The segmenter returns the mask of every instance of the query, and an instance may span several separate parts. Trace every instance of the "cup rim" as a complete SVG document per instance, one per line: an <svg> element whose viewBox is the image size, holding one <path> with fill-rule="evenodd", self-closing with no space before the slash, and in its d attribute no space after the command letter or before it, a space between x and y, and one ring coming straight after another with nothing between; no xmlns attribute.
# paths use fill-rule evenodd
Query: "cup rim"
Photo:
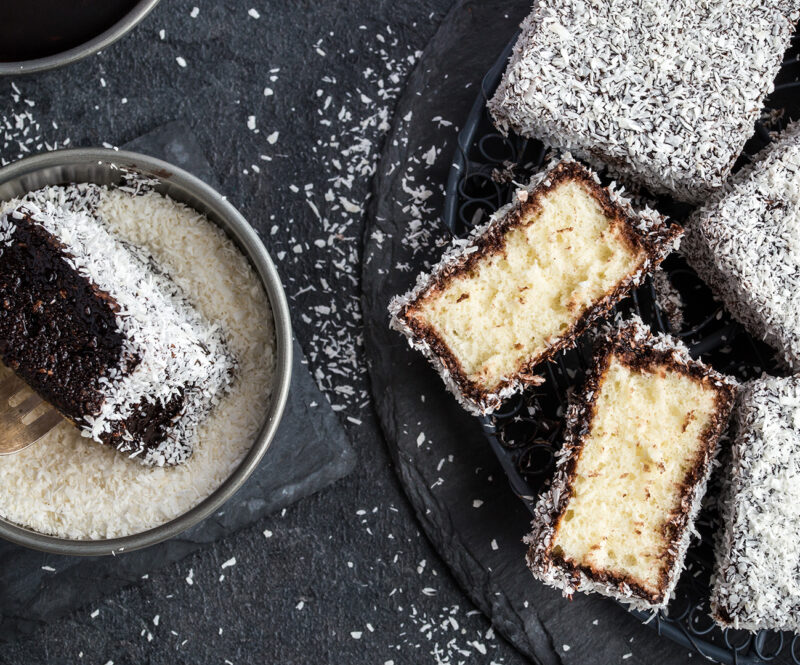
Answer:
<svg viewBox="0 0 800 665"><path fill-rule="evenodd" d="M126 14L110 27L101 33L82 43L69 49L44 57L19 61L0 62L0 75L18 75L44 71L64 66L79 61L104 49L123 37L144 19L158 4L159 0L140 0L137 4Z"/></svg>

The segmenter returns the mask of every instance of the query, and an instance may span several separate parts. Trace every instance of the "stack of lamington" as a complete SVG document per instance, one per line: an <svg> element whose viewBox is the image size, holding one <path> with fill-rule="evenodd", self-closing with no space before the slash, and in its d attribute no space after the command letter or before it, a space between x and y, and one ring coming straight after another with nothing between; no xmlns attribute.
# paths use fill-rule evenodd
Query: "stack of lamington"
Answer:
<svg viewBox="0 0 800 665"><path fill-rule="evenodd" d="M689 217L684 250L691 264L733 314L754 335L774 346L790 369L800 372L800 126L790 128L750 166L730 177L773 83L800 14L800 0L705 0L695 3L663 3L652 0L540 0L524 23L510 62L489 107L499 129L538 139L562 153L485 224L451 246L430 273L419 276L415 287L390 303L391 325L427 356L461 404L474 414L490 414L513 393L544 382L543 364L590 330L597 330L595 355L584 386L575 391L566 418L566 435L553 482L537 502L527 562L536 577L566 592L597 591L641 608L665 607L677 582L692 528L731 411L736 410L733 464L727 469L724 534L720 538L714 604L717 621L746 628L796 627L800 600L800 537L800 456L798 379L764 379L746 385L737 403L737 382L691 358L684 344L666 335L653 335L640 320L599 325L610 310L676 249L684 230L649 208L636 209L617 186L603 187L597 175L569 153L633 186L704 206Z"/></svg>

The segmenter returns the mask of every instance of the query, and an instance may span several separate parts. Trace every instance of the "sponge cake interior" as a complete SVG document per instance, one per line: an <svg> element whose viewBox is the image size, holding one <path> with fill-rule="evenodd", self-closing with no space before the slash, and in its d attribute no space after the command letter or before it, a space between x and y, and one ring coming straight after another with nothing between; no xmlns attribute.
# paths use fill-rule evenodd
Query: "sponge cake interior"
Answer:
<svg viewBox="0 0 800 665"><path fill-rule="evenodd" d="M504 234L502 244L473 264L470 269L429 292L406 313L431 327L457 360L470 381L491 391L506 378L518 372L523 364L542 355L555 340L569 334L577 321L595 304L641 266L647 253L636 244L621 214L604 206L593 190L594 182L573 176L556 183L537 197L537 204L526 209L519 220Z"/></svg>

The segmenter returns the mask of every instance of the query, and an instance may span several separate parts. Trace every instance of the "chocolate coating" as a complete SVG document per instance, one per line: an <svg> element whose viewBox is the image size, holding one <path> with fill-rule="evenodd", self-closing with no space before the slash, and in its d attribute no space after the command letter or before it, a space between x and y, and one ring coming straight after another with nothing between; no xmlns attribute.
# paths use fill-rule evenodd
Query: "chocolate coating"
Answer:
<svg viewBox="0 0 800 665"><path fill-rule="evenodd" d="M54 236L32 220L29 214L23 213L21 218L14 216L15 242L2 250L0 261L0 358L38 393L71 421L80 423L100 412L104 399L101 379L114 370L124 374L133 372L140 359L125 353L124 338L117 325L118 305L110 295L100 290L68 263L70 255ZM169 426L180 414L186 398L182 390L165 404L143 400L134 408L133 413L101 436L102 442L127 451L124 440L132 436L147 448L156 448L166 437Z"/></svg>
<svg viewBox="0 0 800 665"><path fill-rule="evenodd" d="M98 381L112 368L119 368L122 359L123 337L117 330L115 315L116 303L106 294L99 291L64 260L68 255L52 235L26 217L14 220L17 226L15 243L3 249L0 264L0 358L38 393L71 420L98 413L104 399ZM133 358L127 369L136 364Z"/></svg>

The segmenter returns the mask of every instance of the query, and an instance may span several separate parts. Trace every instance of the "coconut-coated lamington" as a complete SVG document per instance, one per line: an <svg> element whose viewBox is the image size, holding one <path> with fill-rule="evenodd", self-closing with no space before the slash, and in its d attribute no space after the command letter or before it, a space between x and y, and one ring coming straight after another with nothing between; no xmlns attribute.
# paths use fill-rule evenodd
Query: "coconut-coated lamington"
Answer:
<svg viewBox="0 0 800 665"><path fill-rule="evenodd" d="M644 184L653 192L670 194L681 200L698 202L724 183L744 145L752 135L766 96L773 90L774 81L800 15L800 0L703 0L696 2L665 2L658 0L538 0L526 20L499 88L488 105L498 127L569 151L601 168L607 167L621 178Z"/></svg>
<svg viewBox="0 0 800 665"><path fill-rule="evenodd" d="M754 631L765 629L800 631L800 376L787 377L766 377L747 382L740 392L733 417L734 431L730 464L726 466L726 478L721 503L723 527L717 542L715 574L711 602L713 617L723 626Z"/></svg>
<svg viewBox="0 0 800 665"><path fill-rule="evenodd" d="M718 449L718 441L727 424L736 391L735 382L690 357L685 345L664 334L655 335L637 318L601 335L585 385L575 394L568 408L565 439L551 486L538 498L530 536L526 536L528 565L536 578L570 596L577 591L602 593L642 610L665 607L679 578L692 529Z"/></svg>
<svg viewBox="0 0 800 665"><path fill-rule="evenodd" d="M217 327L207 322L186 302L177 286L142 253L119 239L90 214L55 205L48 197L84 196L75 186L67 193L62 187L33 194L30 199L0 215L0 359L81 430L82 434L150 465L163 466L184 463L192 454L197 426L228 389L232 381L234 363Z"/></svg>
<svg viewBox="0 0 800 665"><path fill-rule="evenodd" d="M598 176L567 155L534 178L527 189L518 192L516 202L499 210L486 225L476 228L467 239L455 240L431 273L419 275L415 289L391 301L391 326L405 334L413 347L424 353L465 408L479 415L497 409L503 400L526 386L542 383L536 367L570 345L646 277L677 246L682 228L668 224L663 216L647 208L637 211L612 187L601 187Z"/></svg>
<svg viewBox="0 0 800 665"><path fill-rule="evenodd" d="M792 123L780 137L761 152L753 163L736 174L728 185L688 220L685 240L682 249L689 263L709 286L714 294L751 334L777 349L783 362L795 372L800 372L800 123Z"/></svg>

